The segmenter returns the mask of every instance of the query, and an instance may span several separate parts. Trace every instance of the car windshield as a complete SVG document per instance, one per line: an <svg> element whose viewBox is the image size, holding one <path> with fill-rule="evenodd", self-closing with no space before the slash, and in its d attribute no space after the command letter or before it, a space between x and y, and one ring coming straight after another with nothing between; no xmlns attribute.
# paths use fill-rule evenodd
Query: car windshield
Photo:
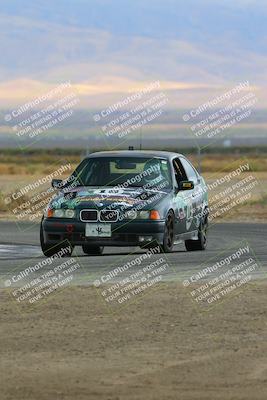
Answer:
<svg viewBox="0 0 267 400"><path fill-rule="evenodd" d="M171 177L169 163L167 159L157 158L123 157L96 157L83 160L74 172L71 178L75 180L77 186L98 186L139 187L152 188L159 187L163 189L171 188Z"/></svg>

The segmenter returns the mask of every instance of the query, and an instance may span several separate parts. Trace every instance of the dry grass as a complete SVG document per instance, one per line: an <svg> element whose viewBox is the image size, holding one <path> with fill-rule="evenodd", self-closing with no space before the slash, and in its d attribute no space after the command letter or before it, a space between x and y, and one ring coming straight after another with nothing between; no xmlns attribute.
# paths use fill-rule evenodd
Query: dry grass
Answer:
<svg viewBox="0 0 267 400"><path fill-rule="evenodd" d="M51 171L53 165L61 163L70 163L74 168L81 160L81 155L78 151L76 154L66 154L54 151L49 151L45 152L40 150L38 153L38 151L26 153L18 152L0 152L0 175L14 175L19 173L21 175L44 174ZM210 153L212 154L203 154L201 162L203 172L217 172L223 170L231 169L231 164L241 159L248 159L252 170L257 171L267 171L267 158L265 153L261 154L250 154L246 157L240 153L228 154ZM198 164L198 160L195 154L189 154L188 157L197 167Z"/></svg>
<svg viewBox="0 0 267 400"><path fill-rule="evenodd" d="M42 175L53 172L54 166L65 163L70 163L73 169L77 166L80 161L80 157L73 157L70 159L60 159L53 156L48 158L46 163L43 159L38 162L30 158L26 161L19 158L15 157L7 162L3 162L0 156L0 175L20 175L24 176L31 175ZM205 157L202 157L201 165L203 173L208 172L212 173L224 170L226 172L231 170L233 164L241 159L248 160L252 170L258 172L263 172L267 171L267 158L262 156L255 156L248 159L239 156L209 155ZM189 158L196 167L198 164L198 159L194 156L189 156Z"/></svg>
<svg viewBox="0 0 267 400"><path fill-rule="evenodd" d="M247 160L249 163L252 170L258 172L263 172L267 171L267 159L266 155L255 155L247 157L241 156L240 154L234 155L227 155L214 154L210 155L206 155L202 157L201 163L203 172L216 172L220 171L225 170L225 172L231 171L232 164L240 160ZM188 158L192 161L195 166L199 165L196 156L189 156Z"/></svg>
<svg viewBox="0 0 267 400"><path fill-rule="evenodd" d="M51 173L55 170L55 165L57 166L61 164L65 164L68 163L64 160L60 161L59 159L58 161L54 159L50 161L46 164L40 163L31 163L30 159L27 165L14 162L12 163L5 163L7 164L0 163L0 175L18 175L22 176L35 175L43 175ZM79 161L71 163L73 171L79 162Z"/></svg>

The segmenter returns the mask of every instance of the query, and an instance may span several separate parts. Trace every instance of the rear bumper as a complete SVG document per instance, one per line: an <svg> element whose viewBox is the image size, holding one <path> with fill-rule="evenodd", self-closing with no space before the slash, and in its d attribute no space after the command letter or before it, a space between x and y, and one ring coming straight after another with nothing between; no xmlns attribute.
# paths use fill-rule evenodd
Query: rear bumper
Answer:
<svg viewBox="0 0 267 400"><path fill-rule="evenodd" d="M44 236L44 240L46 244L55 244L67 239L71 243L74 245L79 245L88 244L106 246L142 246L148 241L155 240L162 244L165 224L165 221L135 221L115 222L111 224L111 229L112 233L111 237L106 238L104 237L96 238L98 237L85 237L85 227L86 223L79 221L69 221L52 218L54 219L44 219L42 225ZM140 241L140 236L147 237L151 237L146 241Z"/></svg>

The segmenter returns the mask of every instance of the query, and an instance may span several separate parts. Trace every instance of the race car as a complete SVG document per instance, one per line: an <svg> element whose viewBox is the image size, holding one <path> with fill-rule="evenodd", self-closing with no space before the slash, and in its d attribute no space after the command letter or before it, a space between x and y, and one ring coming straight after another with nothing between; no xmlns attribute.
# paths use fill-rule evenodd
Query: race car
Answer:
<svg viewBox="0 0 267 400"><path fill-rule="evenodd" d="M89 255L99 255L103 253L104 246L139 246L148 250L158 245L160 252L172 252L174 245L184 240L187 251L205 250L207 245L208 215L208 201L207 188L203 178L184 155L170 152L129 150L127 151L107 151L94 153L85 158L67 180L52 179L52 186L56 192L49 203L42 218L40 230L40 241L42 250L45 256L49 257L54 255L65 246L67 255L71 255L75 246L82 246L83 252Z"/></svg>

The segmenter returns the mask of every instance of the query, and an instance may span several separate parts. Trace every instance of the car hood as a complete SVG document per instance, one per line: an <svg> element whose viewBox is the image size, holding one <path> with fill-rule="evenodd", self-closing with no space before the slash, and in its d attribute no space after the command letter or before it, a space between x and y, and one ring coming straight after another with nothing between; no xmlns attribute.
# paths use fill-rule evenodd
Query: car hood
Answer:
<svg viewBox="0 0 267 400"><path fill-rule="evenodd" d="M113 204L118 208L121 206L130 208L142 205L142 209L149 208L160 201L163 198L172 190L168 189L165 189L161 191L157 189L144 189L143 187L129 188L105 187L107 186L99 187L88 187L84 186L69 190L65 190L61 192L51 201L50 206L53 208L76 208L81 209L85 207L104 208Z"/></svg>

